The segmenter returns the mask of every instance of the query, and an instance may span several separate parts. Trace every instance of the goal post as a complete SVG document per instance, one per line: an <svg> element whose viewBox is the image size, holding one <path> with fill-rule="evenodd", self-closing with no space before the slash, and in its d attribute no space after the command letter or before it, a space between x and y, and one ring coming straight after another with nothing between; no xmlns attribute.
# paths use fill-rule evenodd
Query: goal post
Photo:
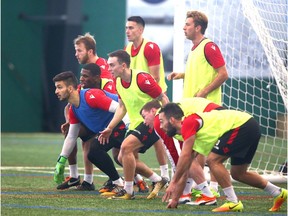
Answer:
<svg viewBox="0 0 288 216"><path fill-rule="evenodd" d="M287 166L287 107L288 103L287 92L288 74L287 65L288 41L287 37L288 26L287 17L288 5L287 0L275 0L271 1L259 0L183 0L179 1L175 1L174 30L173 72L182 69L192 45L191 41L183 40L183 28L187 10L198 10L204 12L208 17L209 22L205 35L217 44L220 48L224 57L229 75L229 79L225 83L222 89L224 106L233 109L245 111L253 115L261 126L262 136L255 156L249 170L257 172L267 179L276 182L287 182L287 168L286 173L281 168L283 164ZM182 86L173 81L173 90L172 101L178 101L182 94ZM229 162L225 165L229 168Z"/></svg>

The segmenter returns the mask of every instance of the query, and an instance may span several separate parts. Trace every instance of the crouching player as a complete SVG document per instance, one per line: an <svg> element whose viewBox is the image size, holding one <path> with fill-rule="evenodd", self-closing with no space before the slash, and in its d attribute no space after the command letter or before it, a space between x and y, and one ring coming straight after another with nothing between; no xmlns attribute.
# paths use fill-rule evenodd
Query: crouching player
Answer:
<svg viewBox="0 0 288 216"><path fill-rule="evenodd" d="M233 179L251 186L262 189L274 197L274 201L273 206L268 210L273 212L278 211L283 203L287 200L287 190L279 187L269 182L256 173L247 171L248 167L252 160L256 151L261 136L260 127L257 121L250 115L244 112L232 110L214 110L210 112L202 113L196 113L186 116L180 106L175 103L167 103L160 111L159 117L161 127L169 136L173 136L177 134L182 135L184 141L182 149L174 176L161 201L168 202L167 208L176 208L178 204L178 200L182 193L187 177L187 171L198 153L208 156L207 159L208 166L226 195L226 202L221 206L212 210L214 212L241 212L244 208L242 203L236 195L231 182L230 175L223 164L229 157L231 160L231 166L230 173Z"/></svg>
<svg viewBox="0 0 288 216"><path fill-rule="evenodd" d="M61 101L66 100L71 104L69 111L69 116L70 124L67 136L65 138L61 153L58 159L55 170L54 180L57 184L61 184L64 180L64 172L65 164L75 145L80 129L82 123L90 132L89 136L91 139L90 149L88 155L88 159L97 167L107 175L109 176L115 186L122 189L123 185L123 181L120 177L116 169L112 160L108 154L107 151L114 147L119 149L126 132L126 127L123 121L120 121L113 131L109 144L105 145L101 145L96 137L98 133L106 127L113 117L118 105L118 96L99 89L91 89L77 90L77 79L73 73L69 71L56 75L53 79L56 88L55 93Z"/></svg>
<svg viewBox="0 0 288 216"><path fill-rule="evenodd" d="M205 178L204 173L202 166L198 162L198 160L195 160L191 165L191 171L188 178L184 189L182 194L179 199L178 204L201 205L216 205L216 198L221 196L215 191L209 189L208 184ZM141 110L141 114L144 119L145 124L154 129L161 138L167 150L167 154L171 164L173 171L175 172L180 153L182 148L183 142L183 138L180 136L170 137L160 128L159 113L158 113L161 107L160 103L156 99L147 103L143 106ZM179 104L185 113L206 112L216 109L224 109L224 108L204 98L198 97L194 97L192 98L185 98L181 100ZM197 184L196 187L201 192L200 196L196 200L191 202L191 191L193 184L193 180ZM201 157L198 154L197 159Z"/></svg>

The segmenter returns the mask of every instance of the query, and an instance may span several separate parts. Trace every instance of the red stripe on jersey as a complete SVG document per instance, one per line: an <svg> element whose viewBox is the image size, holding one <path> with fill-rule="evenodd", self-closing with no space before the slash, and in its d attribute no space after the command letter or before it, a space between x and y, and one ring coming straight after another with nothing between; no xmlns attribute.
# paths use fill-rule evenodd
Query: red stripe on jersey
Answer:
<svg viewBox="0 0 288 216"><path fill-rule="evenodd" d="M227 140L227 144L232 144L233 143L235 139L238 134L240 127L238 127L234 129L228 141Z"/></svg>
<svg viewBox="0 0 288 216"><path fill-rule="evenodd" d="M205 108L203 112L209 112L217 108L222 107L217 104L213 103L209 103Z"/></svg>

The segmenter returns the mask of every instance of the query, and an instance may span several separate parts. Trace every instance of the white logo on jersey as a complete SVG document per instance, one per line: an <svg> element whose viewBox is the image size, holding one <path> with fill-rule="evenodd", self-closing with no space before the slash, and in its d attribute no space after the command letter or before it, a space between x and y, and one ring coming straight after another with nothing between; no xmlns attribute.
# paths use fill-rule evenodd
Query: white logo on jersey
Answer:
<svg viewBox="0 0 288 216"><path fill-rule="evenodd" d="M91 99L95 98L95 96L91 94L89 98Z"/></svg>
<svg viewBox="0 0 288 216"><path fill-rule="evenodd" d="M99 66L103 69L105 69L105 65L103 65Z"/></svg>
<svg viewBox="0 0 288 216"><path fill-rule="evenodd" d="M112 89L112 85L108 85L107 88L111 90Z"/></svg>
<svg viewBox="0 0 288 216"><path fill-rule="evenodd" d="M145 80L145 84L151 85L149 84L151 84L149 80Z"/></svg>
<svg viewBox="0 0 288 216"><path fill-rule="evenodd" d="M220 144L220 140L218 140L216 144L215 144L213 148L219 150L219 146L218 145Z"/></svg>
<svg viewBox="0 0 288 216"><path fill-rule="evenodd" d="M154 49L154 44L149 44L149 47L151 47L151 49Z"/></svg>
<svg viewBox="0 0 288 216"><path fill-rule="evenodd" d="M215 45L213 45L210 47L214 50L216 50L216 49Z"/></svg>
<svg viewBox="0 0 288 216"><path fill-rule="evenodd" d="M141 134L141 132L137 130L132 130L135 132L139 134L140 136Z"/></svg>

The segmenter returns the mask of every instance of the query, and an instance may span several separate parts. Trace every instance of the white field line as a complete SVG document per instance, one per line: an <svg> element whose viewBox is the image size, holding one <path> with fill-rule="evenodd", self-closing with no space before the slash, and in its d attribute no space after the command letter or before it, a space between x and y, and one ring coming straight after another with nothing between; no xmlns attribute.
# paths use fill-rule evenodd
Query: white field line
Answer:
<svg viewBox="0 0 288 216"><path fill-rule="evenodd" d="M0 166L1 170L21 171L26 172L42 173L47 174L54 174L54 171L55 167L32 167L8 166ZM96 173L92 174L96 177L107 178L107 175L103 174L94 174ZM69 167L65 167L65 175L69 175ZM252 188L250 187L237 186L235 187L234 185L234 188L240 188L238 189L244 188L242 189ZM155 171L159 171L161 169L157 168L150 168ZM123 171L123 168L115 168L119 171ZM83 171L84 171L84 168L82 167L80 168L77 169ZM94 170L100 171L99 169L94 167ZM80 176L83 176L83 174L80 174Z"/></svg>
<svg viewBox="0 0 288 216"><path fill-rule="evenodd" d="M53 170L56 168L54 167L35 167L29 166L25 167L15 166L0 166L1 170L15 170L19 171L32 170ZM159 171L161 169L157 168L150 168L155 171ZM123 171L123 168L116 168L116 170L121 171ZM78 167L79 170L84 170L84 168L82 167ZM94 166L94 170L100 171L99 170L99 169L95 167ZM67 166L64 168L67 170L69 170L69 167Z"/></svg>
<svg viewBox="0 0 288 216"><path fill-rule="evenodd" d="M4 170L18 171L27 172L41 173L46 174L54 174L54 171L55 167L32 167L8 166L1 166L1 171ZM92 174L97 177L107 177L107 175L103 174L94 174L96 173ZM65 167L65 175L69 175L69 167ZM150 168L155 171L159 171L161 169L157 168ZM116 170L121 171L123 171L123 168L116 168ZM84 171L84 168L80 167L82 168L78 168L79 171ZM100 171L98 168L94 167L95 172L96 171ZM79 174L82 176L84 175Z"/></svg>

